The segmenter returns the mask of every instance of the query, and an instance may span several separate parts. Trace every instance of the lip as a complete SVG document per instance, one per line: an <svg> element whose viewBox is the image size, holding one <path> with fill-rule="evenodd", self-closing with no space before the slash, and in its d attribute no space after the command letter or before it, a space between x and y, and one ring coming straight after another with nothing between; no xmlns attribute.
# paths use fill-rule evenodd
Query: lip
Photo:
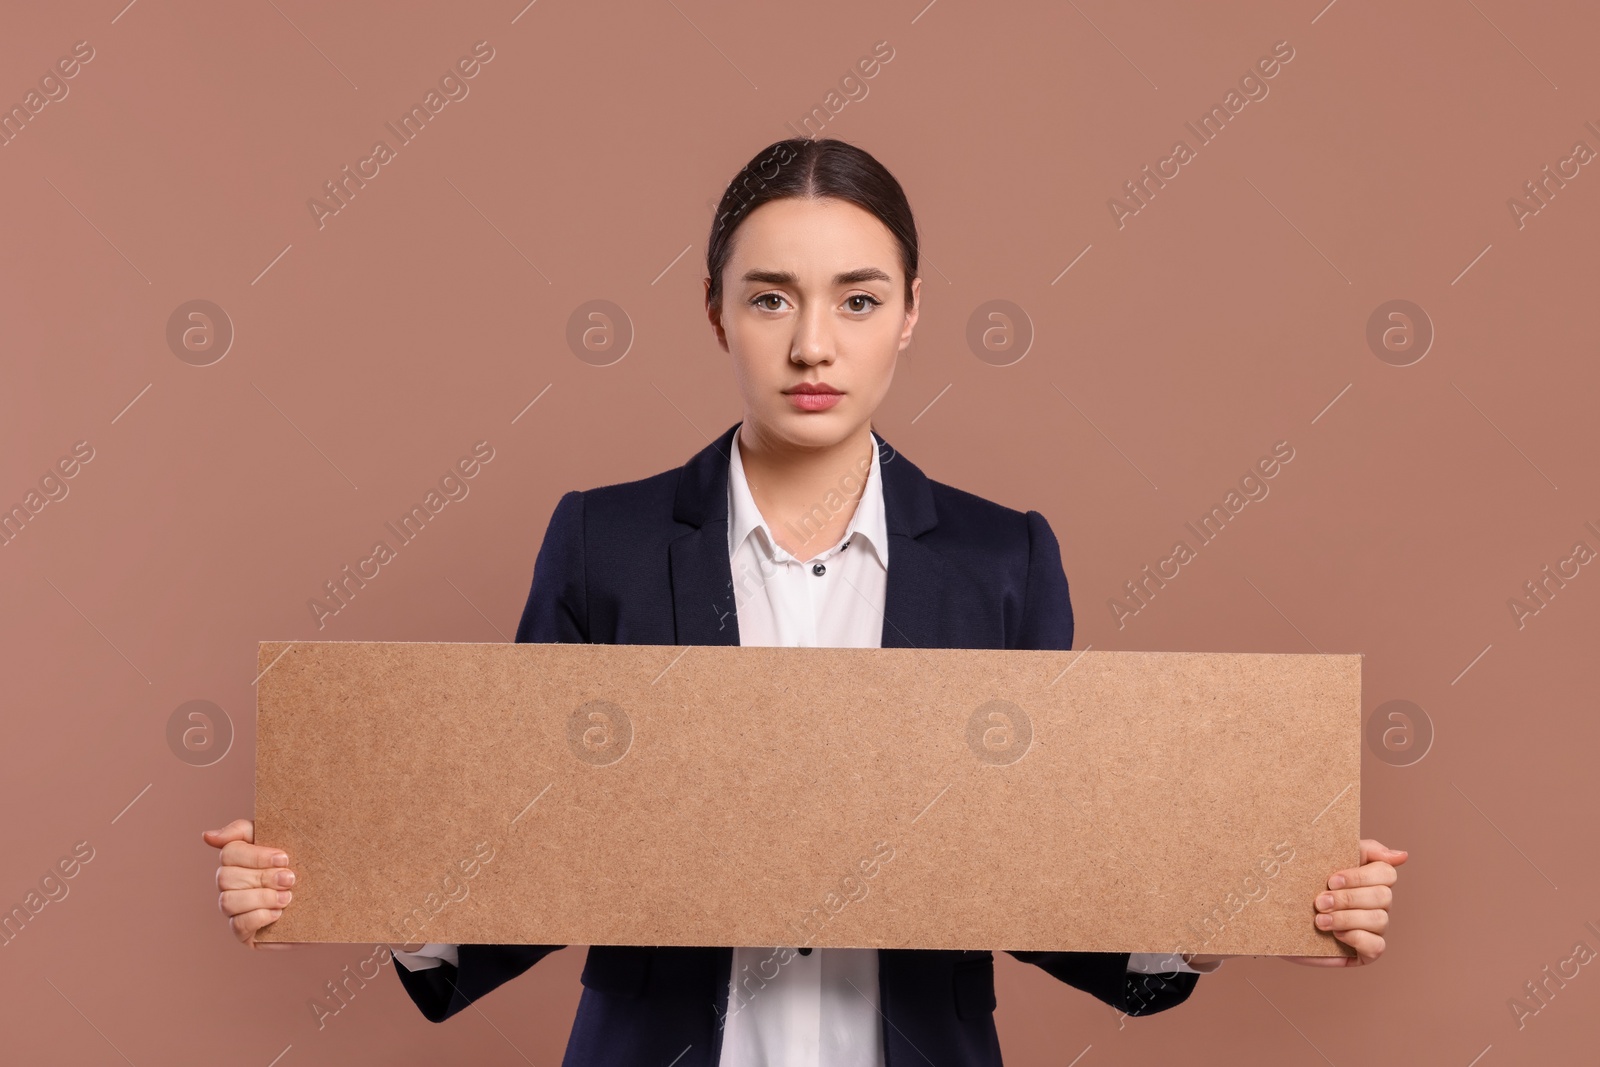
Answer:
<svg viewBox="0 0 1600 1067"><path fill-rule="evenodd" d="M789 398L792 408L802 412L820 412L828 410L840 403L844 394L835 388L825 383L802 383L784 392Z"/></svg>

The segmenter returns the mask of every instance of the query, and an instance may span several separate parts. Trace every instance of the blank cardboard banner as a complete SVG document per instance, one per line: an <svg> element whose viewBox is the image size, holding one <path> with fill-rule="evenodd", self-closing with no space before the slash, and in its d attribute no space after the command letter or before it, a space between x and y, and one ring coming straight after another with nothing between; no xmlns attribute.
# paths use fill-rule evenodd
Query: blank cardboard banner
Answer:
<svg viewBox="0 0 1600 1067"><path fill-rule="evenodd" d="M1360 863L1361 656L1347 655L475 643L261 642L259 650L256 841L284 848L298 876L294 902L258 941L706 946L721 945L1353 955L1312 923L1314 898L1333 871Z"/></svg>

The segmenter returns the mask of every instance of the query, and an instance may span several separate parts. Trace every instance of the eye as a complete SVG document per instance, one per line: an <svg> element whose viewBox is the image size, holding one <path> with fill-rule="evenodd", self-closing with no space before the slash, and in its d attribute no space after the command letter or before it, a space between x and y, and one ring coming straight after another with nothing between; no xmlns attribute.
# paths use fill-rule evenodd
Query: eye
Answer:
<svg viewBox="0 0 1600 1067"><path fill-rule="evenodd" d="M856 301L867 301L870 306L861 308L851 308L854 310L864 313L881 304L876 298L866 294L856 294L846 299L848 305Z"/></svg>
<svg viewBox="0 0 1600 1067"><path fill-rule="evenodd" d="M782 301L785 299L781 294L775 293L765 293L754 298L750 301L751 305L761 307L763 310L776 311L781 309L768 306L761 302L769 299Z"/></svg>

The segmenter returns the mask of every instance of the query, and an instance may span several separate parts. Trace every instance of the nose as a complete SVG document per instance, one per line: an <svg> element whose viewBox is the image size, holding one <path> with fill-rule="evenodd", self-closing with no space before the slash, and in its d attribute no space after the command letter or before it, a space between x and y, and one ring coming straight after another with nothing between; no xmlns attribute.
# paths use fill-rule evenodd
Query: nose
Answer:
<svg viewBox="0 0 1600 1067"><path fill-rule="evenodd" d="M796 318L796 327L792 345L791 360L808 366L831 362L834 357L834 341L829 310L825 305L813 303Z"/></svg>

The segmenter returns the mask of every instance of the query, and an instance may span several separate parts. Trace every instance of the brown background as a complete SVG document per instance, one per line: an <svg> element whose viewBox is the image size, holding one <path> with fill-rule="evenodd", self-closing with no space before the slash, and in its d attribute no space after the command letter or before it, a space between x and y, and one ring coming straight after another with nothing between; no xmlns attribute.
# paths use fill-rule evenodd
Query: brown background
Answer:
<svg viewBox="0 0 1600 1067"><path fill-rule="evenodd" d="M1594 253L1600 196L1592 163L1520 229L1506 202L1600 123L1594 12L1565 4L1298 2L1198 5L904 3L793 5L710 2L334 5L291 0L234 4L9 5L0 17L0 100L9 108L82 39L96 56L0 155L4 353L0 502L9 508L81 439L95 456L0 554L6 620L1 902L17 904L79 840L96 850L55 901L0 952L7 1053L29 1063L306 1063L557 1062L579 994L580 949L561 952L443 1028L426 1024L386 973L318 1030L309 1001L371 946L247 953L215 910L214 855L198 832L250 812L255 653L258 639L496 640L512 633L547 517L562 491L640 477L680 463L740 416L729 369L702 316L700 279L711 203L736 168L822 99L879 39L895 56L821 132L866 146L905 183L925 236L925 315L876 427L931 477L1049 517L1061 540L1084 649L1365 652L1365 706L1412 700L1435 731L1425 755L1374 746L1365 762L1365 834L1410 850L1382 962L1346 973L1235 959L1176 1011L1131 1020L1009 958L998 961L1001 1043L1014 1064L1190 1062L1552 1064L1594 1057L1600 978L1589 965L1520 1029L1506 1003L1600 924L1594 827L1596 588L1591 564L1519 630L1506 601L1600 523L1595 465ZM496 49L469 89L320 231L305 204L480 39ZM420 538L320 630L306 603L480 439L496 456ZM1106 603L1280 439L1296 458L1151 604L1119 629ZM1106 203L1282 39L1296 57L1145 209L1118 230ZM1438 335L1419 363L1393 367L1367 345L1368 317L1395 298L1422 306ZM238 333L224 359L197 368L167 345L168 317L196 298L220 304ZM1021 306L1037 334L1025 359L997 367L967 347L968 319L993 298ZM565 342L569 315L593 298L617 303L638 334L620 362L579 358ZM189 700L213 701L237 732L224 756L168 743L169 722Z"/></svg>

